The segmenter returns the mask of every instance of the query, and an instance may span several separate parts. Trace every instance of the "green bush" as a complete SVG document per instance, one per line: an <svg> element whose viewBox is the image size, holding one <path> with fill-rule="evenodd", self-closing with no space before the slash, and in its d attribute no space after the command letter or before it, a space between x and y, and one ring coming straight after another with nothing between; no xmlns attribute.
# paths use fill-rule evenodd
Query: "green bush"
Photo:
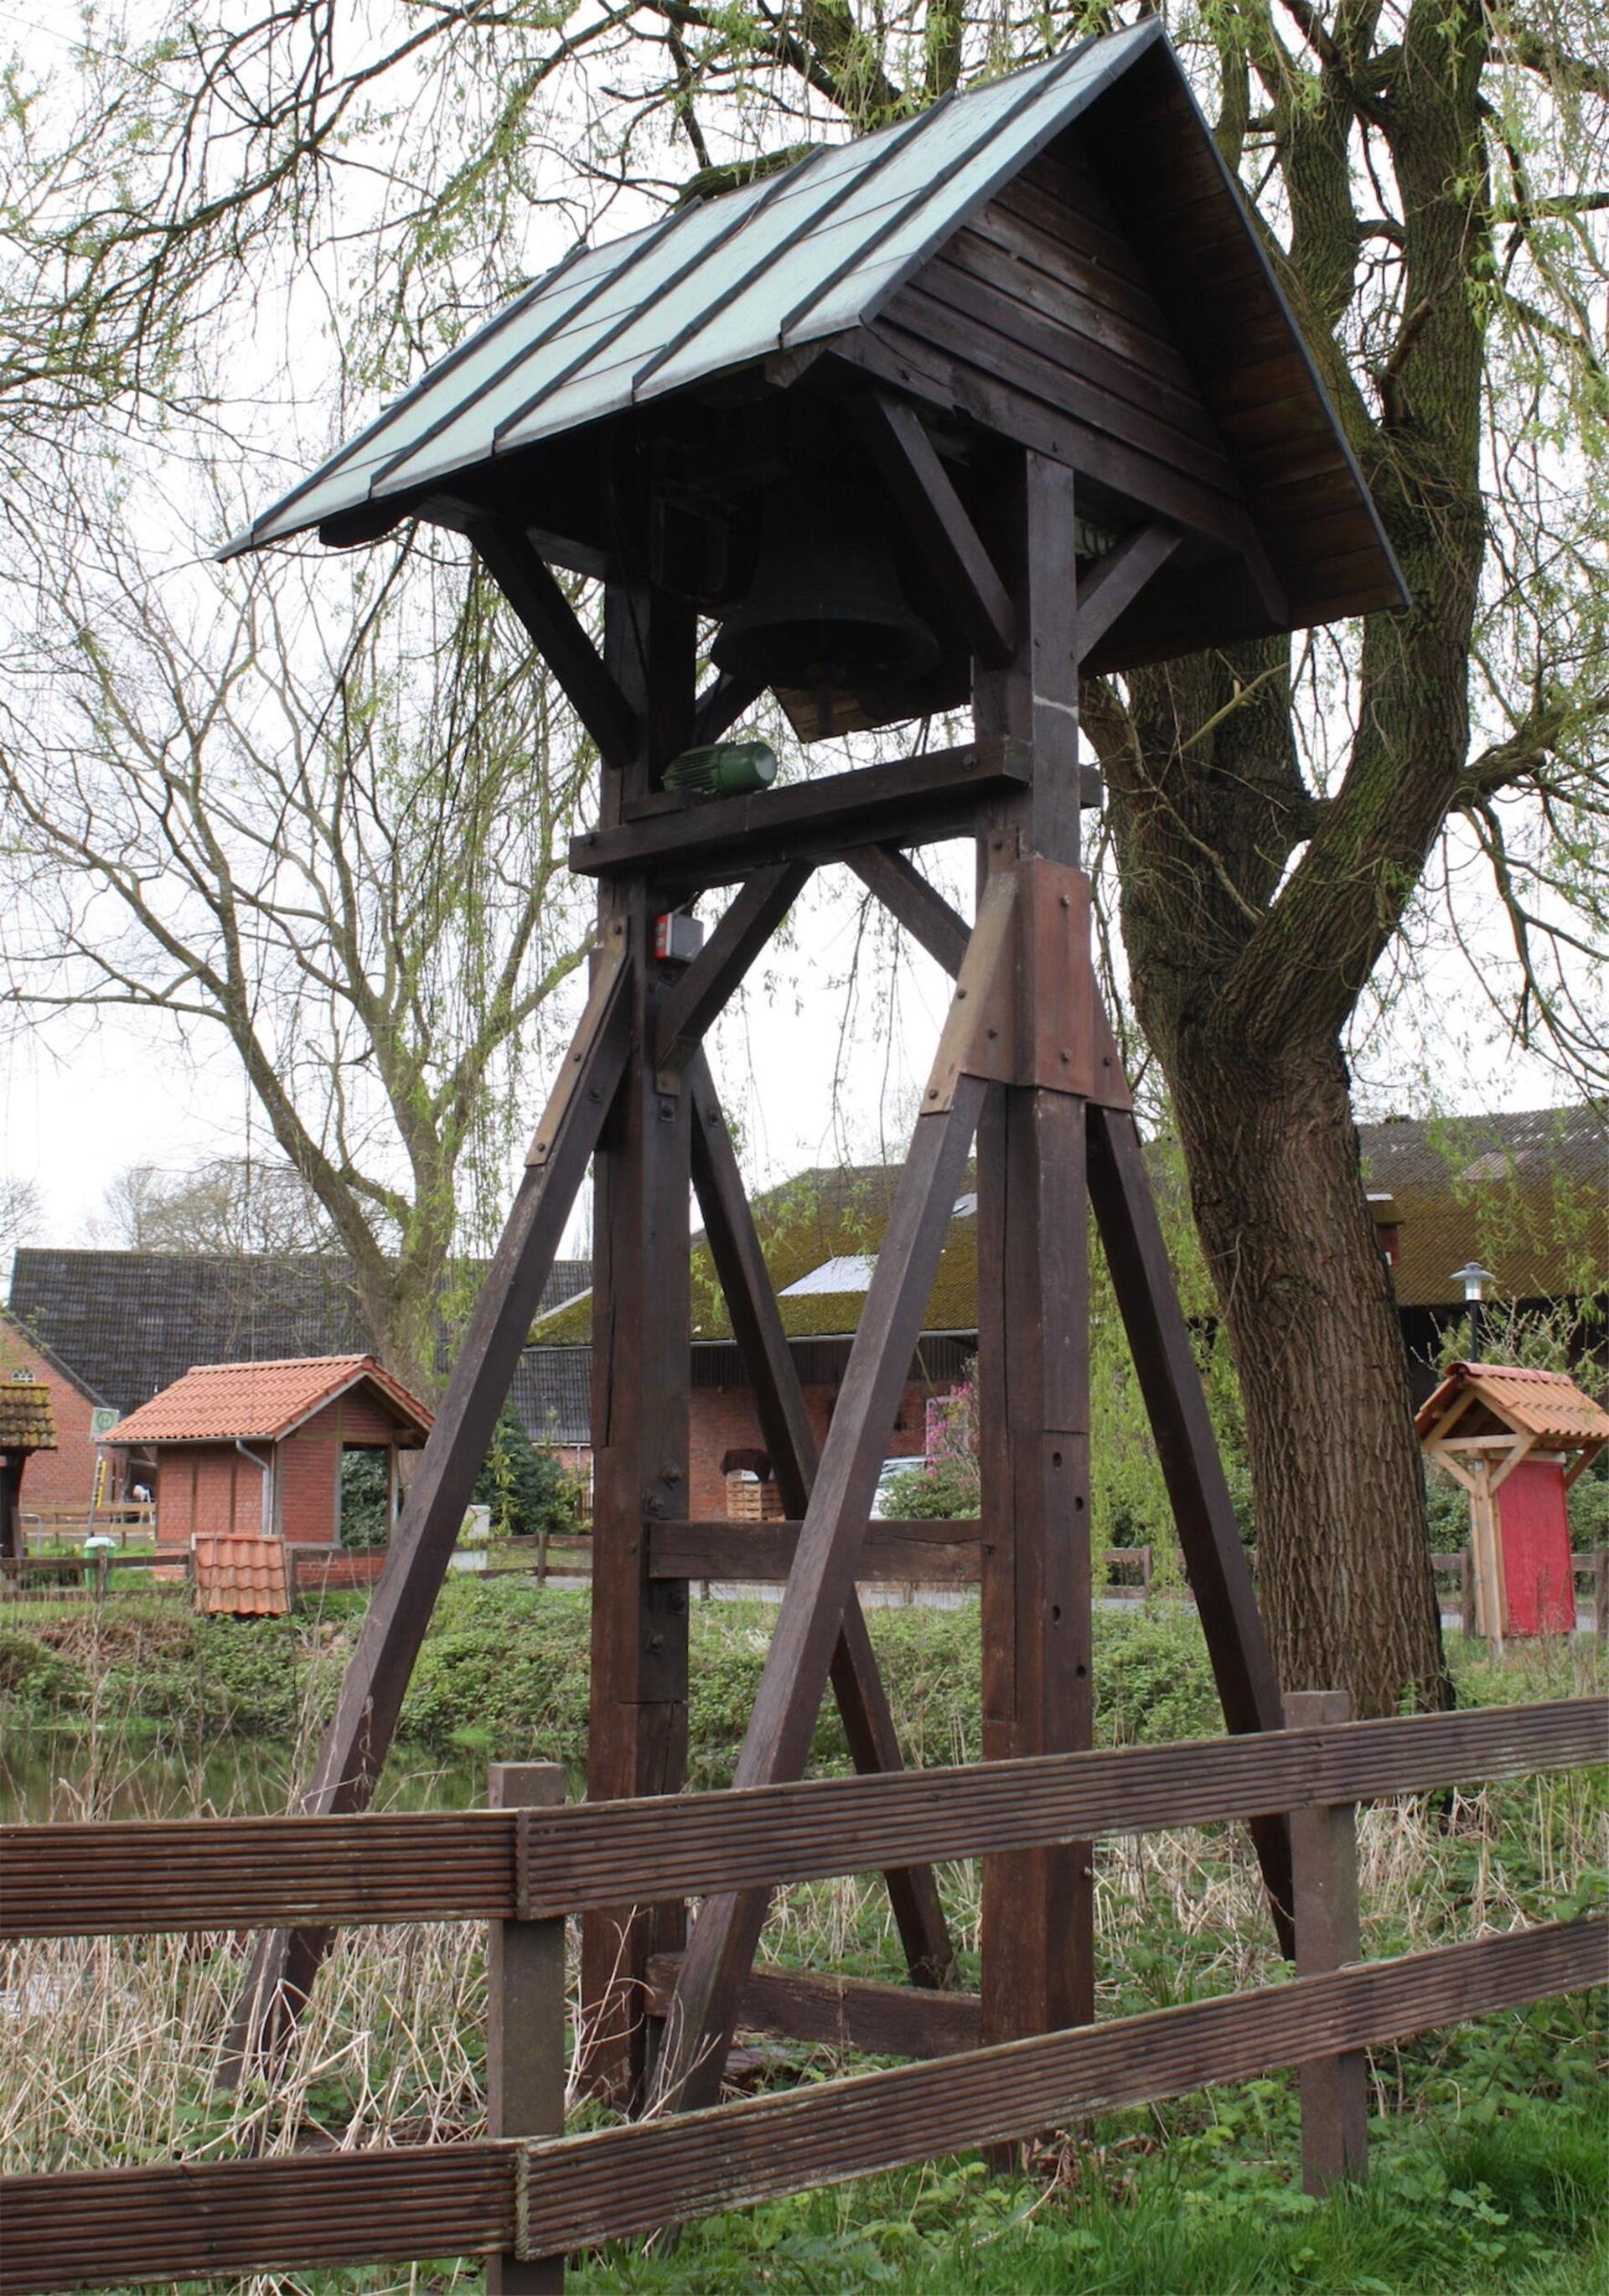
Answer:
<svg viewBox="0 0 1609 2296"><path fill-rule="evenodd" d="M86 1701L93 1686L88 1669L30 1636L11 1629L0 1629L0 1700L19 1716L57 1714L78 1708Z"/></svg>
<svg viewBox="0 0 1609 2296"><path fill-rule="evenodd" d="M386 1452L373 1450L348 1450L343 1453L341 1464L340 1535L343 1546L357 1549L386 1546L390 1533L390 1463Z"/></svg>
<svg viewBox="0 0 1609 2296"><path fill-rule="evenodd" d="M512 1400L505 1402L472 1491L472 1502L491 1509L490 1525L493 1537L534 1537L561 1534L574 1528L579 1517L579 1486L553 1452L533 1447Z"/></svg>

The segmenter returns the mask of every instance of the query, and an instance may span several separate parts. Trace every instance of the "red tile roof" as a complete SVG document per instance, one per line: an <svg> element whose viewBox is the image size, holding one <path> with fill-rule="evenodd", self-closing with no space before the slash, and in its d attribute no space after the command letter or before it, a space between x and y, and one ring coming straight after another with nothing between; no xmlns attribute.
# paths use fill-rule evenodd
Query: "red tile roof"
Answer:
<svg viewBox="0 0 1609 2296"><path fill-rule="evenodd" d="M260 1616L284 1615L290 1609L286 1552L283 1540L237 1534L198 1537L194 1543L196 1607L201 1612Z"/></svg>
<svg viewBox="0 0 1609 2296"><path fill-rule="evenodd" d="M280 1439L329 1401L361 1382L369 1382L391 1410L402 1429L423 1436L433 1423L431 1412L367 1354L197 1366L117 1424L105 1439L114 1444Z"/></svg>
<svg viewBox="0 0 1609 2296"><path fill-rule="evenodd" d="M1472 1390L1474 1402L1461 1413L1448 1439L1455 1445L1459 1439L1507 1427L1567 1447L1591 1445L1595 1449L1609 1439L1609 1414L1565 1374L1519 1366L1455 1363L1445 1380L1417 1413L1415 1425L1423 1439L1432 1435L1460 1396Z"/></svg>

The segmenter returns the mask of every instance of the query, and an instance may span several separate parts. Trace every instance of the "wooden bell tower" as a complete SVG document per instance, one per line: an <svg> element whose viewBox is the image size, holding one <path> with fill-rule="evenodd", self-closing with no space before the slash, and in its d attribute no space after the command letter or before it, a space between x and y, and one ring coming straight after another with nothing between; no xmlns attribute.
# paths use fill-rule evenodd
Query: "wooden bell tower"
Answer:
<svg viewBox="0 0 1609 2296"><path fill-rule="evenodd" d="M1091 1742L1088 1212L1092 1209L1133 1352L1230 1731L1280 1727L1280 1699L1094 971L1080 823L1100 788L1077 751L1081 677L1401 602L1400 581L1356 467L1177 62L1154 22L1115 34L561 265L242 537L241 549L308 529L349 545L420 516L467 534L599 750L600 811L571 858L599 888L591 992L451 1377L308 1797L316 1810L363 1807L377 1776L468 1496L587 1163L595 1170L593 1419L595 1476L589 1796L677 1793L687 1775L688 1588L675 1552L688 1508L689 1196L695 1193L787 1511L793 1561L735 1782L741 1789L799 1775L829 1685L860 1770L898 1769L899 1744L855 1588L877 1476L959 1187L976 1144L980 1280L981 1646L986 1759L1077 1750ZM829 1431L818 1455L702 1041L815 868L854 870L956 984ZM767 1909L762 1890L587 1916L582 1965L589 2073L618 2095L694 2104L715 2093ZM1095 2013L1089 1853L1072 1843L985 1861L980 2029L989 2041L1079 2024ZM676 760L723 737L769 688L804 740L972 710L969 742L741 794L704 798L677 785ZM952 1993L956 1965L932 1873L898 1868L886 1878L914 1988ZM263 1940L241 2045L271 2046L311 1981L324 1939L300 1931ZM970 922L937 894L909 853L961 835L976 840L978 898ZM795 522L853 503L855 603L822 593L823 545ZM735 890L690 963L655 956L655 921L724 886ZM1252 1828L1282 1936L1288 1936L1288 1846L1283 1820ZM602 651L579 621L554 567L603 585ZM697 682L709 631L743 630L740 665ZM944 2047L956 2003L903 2023L915 2054Z"/></svg>

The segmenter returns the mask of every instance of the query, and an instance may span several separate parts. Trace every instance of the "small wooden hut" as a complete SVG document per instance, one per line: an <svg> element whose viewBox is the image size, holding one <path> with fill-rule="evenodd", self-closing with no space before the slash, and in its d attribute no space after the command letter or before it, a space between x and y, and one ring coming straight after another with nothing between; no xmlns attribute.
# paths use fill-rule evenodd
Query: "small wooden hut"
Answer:
<svg viewBox="0 0 1609 2296"><path fill-rule="evenodd" d="M198 1365L118 1424L108 1441L150 1450L156 1457L158 1543L189 1547L198 1539L234 1535L326 1546L339 1543L342 1456L354 1449L385 1453L394 1514L399 1451L422 1447L431 1425L431 1411L368 1355Z"/></svg>
<svg viewBox="0 0 1609 2296"><path fill-rule="evenodd" d="M1499 1643L1506 1636L1572 1631L1575 1620L1574 1585L1566 1499L1569 1487L1609 1440L1609 1414L1564 1374L1519 1366L1457 1363L1416 1415L1416 1425L1424 1450L1470 1493L1477 1630Z"/></svg>

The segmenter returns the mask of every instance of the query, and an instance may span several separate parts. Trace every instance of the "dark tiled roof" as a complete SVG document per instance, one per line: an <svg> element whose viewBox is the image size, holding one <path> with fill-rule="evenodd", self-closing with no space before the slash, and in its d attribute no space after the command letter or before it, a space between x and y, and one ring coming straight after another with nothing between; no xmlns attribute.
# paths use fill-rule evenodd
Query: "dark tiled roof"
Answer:
<svg viewBox="0 0 1609 2296"><path fill-rule="evenodd" d="M127 1414L200 1363L365 1353L373 1343L359 1321L345 1261L320 1257L219 1257L23 1247L15 1253L9 1307L31 1336L59 1355L85 1390ZM583 1260L556 1263L543 1297L545 1303L561 1303L590 1282L590 1265Z"/></svg>
<svg viewBox="0 0 1609 2296"><path fill-rule="evenodd" d="M584 1447L590 1443L590 1408L591 1348L583 1346L527 1349L520 1358L511 1392L525 1431L534 1444Z"/></svg>
<svg viewBox="0 0 1609 2296"><path fill-rule="evenodd" d="M94 1406L103 1408L108 1407L108 1399L75 1367L70 1365L16 1314L6 1308L0 1308L0 1350L4 1350L5 1332L12 1332L47 1365L55 1379L73 1388Z"/></svg>
<svg viewBox="0 0 1609 2296"><path fill-rule="evenodd" d="M1367 1185L1394 1198L1400 1225L1395 1284L1403 1308L1462 1308L1462 1288L1454 1273L1473 1259L1494 1272L1498 1299L1525 1300L1584 1296L1609 1288L1609 1123L1590 1106L1450 1119L1391 1120L1359 1128Z"/></svg>

